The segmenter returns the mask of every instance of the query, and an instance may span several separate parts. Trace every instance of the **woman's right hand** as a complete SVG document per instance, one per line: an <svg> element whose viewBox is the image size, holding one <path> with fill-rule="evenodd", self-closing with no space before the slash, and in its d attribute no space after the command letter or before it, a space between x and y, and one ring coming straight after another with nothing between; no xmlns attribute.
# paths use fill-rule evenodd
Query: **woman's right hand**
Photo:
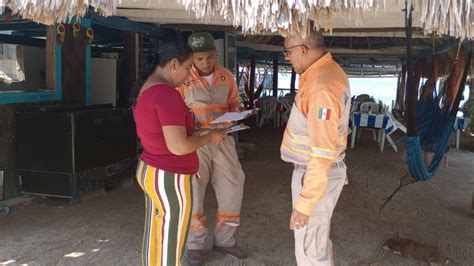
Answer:
<svg viewBox="0 0 474 266"><path fill-rule="evenodd" d="M210 143L208 144L218 144L222 142L228 135L227 134L222 132L219 130L212 130L207 134L206 135L209 139Z"/></svg>
<svg viewBox="0 0 474 266"><path fill-rule="evenodd" d="M194 130L193 135L194 137L198 137L203 136L208 134L213 130L209 129L196 129L198 130Z"/></svg>

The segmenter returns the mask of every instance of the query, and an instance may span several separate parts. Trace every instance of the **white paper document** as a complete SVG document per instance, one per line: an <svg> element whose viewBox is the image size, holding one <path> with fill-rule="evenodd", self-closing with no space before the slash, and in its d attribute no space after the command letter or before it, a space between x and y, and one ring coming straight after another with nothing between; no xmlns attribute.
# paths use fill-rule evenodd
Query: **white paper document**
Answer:
<svg viewBox="0 0 474 266"><path fill-rule="evenodd" d="M225 122L232 122L241 120L246 118L252 115L254 111L255 110L245 110L247 111L237 112L228 112L214 120L209 123L214 124Z"/></svg>
<svg viewBox="0 0 474 266"><path fill-rule="evenodd" d="M249 129L250 127L246 125L241 123L242 124L238 124L227 128L225 128L221 131L228 134L229 133L230 133L242 130Z"/></svg>

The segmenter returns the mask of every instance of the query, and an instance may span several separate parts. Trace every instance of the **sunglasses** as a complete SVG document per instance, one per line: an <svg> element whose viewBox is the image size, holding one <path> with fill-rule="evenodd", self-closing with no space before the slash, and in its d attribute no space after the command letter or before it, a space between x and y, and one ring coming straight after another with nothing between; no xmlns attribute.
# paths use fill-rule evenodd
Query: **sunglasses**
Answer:
<svg viewBox="0 0 474 266"><path fill-rule="evenodd" d="M295 45L287 48L284 47L282 50L282 52L284 56L288 56L289 55L289 51L294 48L298 47L302 47L301 46L307 49L309 48L306 45L302 44L297 44L299 45Z"/></svg>

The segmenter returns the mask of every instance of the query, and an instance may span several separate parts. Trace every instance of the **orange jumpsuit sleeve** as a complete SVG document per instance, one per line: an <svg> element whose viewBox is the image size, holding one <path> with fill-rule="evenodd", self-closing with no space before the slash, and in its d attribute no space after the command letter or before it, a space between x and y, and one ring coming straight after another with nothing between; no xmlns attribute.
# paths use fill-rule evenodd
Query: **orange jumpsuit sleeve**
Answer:
<svg viewBox="0 0 474 266"><path fill-rule="evenodd" d="M240 102L239 91L236 82L233 77L233 76L228 75L227 77L230 81L230 86L228 98L227 103L228 101L228 110L229 112L233 112L240 111L241 106Z"/></svg>
<svg viewBox="0 0 474 266"><path fill-rule="evenodd" d="M315 205L323 196L326 190L328 182L328 174L331 164L339 158L339 153L336 149L336 145L338 136L338 127L341 111L341 105L339 99L326 88L318 84L318 90L307 95L306 101L301 104L306 105L308 129L311 143L311 154L304 177L303 187L299 195L295 204L295 209L303 214L310 215Z"/></svg>

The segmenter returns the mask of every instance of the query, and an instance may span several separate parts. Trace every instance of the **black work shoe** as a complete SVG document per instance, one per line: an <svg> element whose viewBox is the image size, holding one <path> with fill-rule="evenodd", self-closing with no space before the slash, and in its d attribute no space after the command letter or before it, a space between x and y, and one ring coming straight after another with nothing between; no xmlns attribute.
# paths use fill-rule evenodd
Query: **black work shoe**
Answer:
<svg viewBox="0 0 474 266"><path fill-rule="evenodd" d="M190 266L199 266L203 265L204 259L204 253L202 249L196 250L192 250L188 249L187 252L187 260Z"/></svg>
<svg viewBox="0 0 474 266"><path fill-rule="evenodd" d="M244 259L248 257L248 252L240 247L237 243L234 246L230 247L225 247L213 246L214 251L225 254L229 254L240 259Z"/></svg>

